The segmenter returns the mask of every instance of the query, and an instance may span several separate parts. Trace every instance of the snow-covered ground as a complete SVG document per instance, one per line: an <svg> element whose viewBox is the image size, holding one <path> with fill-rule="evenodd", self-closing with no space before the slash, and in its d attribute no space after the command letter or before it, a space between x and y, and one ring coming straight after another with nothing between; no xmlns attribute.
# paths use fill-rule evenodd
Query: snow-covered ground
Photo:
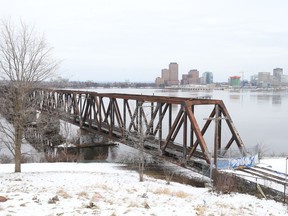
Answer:
<svg viewBox="0 0 288 216"><path fill-rule="evenodd" d="M275 170L281 173L286 173L288 169L288 160L287 158L287 162L285 157L274 157L270 158L264 158L260 160L260 164L259 165L264 167L267 166L274 170Z"/></svg>
<svg viewBox="0 0 288 216"><path fill-rule="evenodd" d="M165 181L145 176L145 182L138 182L138 173L120 168L124 165L111 163L32 163L22 165L22 173L13 173L14 164L0 164L0 195L9 199L5 202L0 202L0 215L19 215L23 216L42 215L108 215L108 216L127 215L211 215L288 215L288 207L271 200L262 200L249 195L239 194L220 195L211 192L206 188L198 188L173 182L168 186Z"/></svg>
<svg viewBox="0 0 288 216"><path fill-rule="evenodd" d="M274 170L276 172L272 172L259 169L266 174L268 177L271 173L275 176L280 177L284 179L284 182L286 177L286 182L288 182L288 178L284 175L287 173L288 167L288 158L286 162L286 157L274 157L268 158L269 157L261 159L259 164L257 164L256 170L259 170L258 167L267 168L270 170ZM242 170L226 170L227 172L231 172L235 173L243 178L244 178L252 182L254 182L262 186L268 187L278 191L282 193L286 193L287 194L288 185L285 186L283 183L281 184L275 182L259 176L248 173L243 173Z"/></svg>

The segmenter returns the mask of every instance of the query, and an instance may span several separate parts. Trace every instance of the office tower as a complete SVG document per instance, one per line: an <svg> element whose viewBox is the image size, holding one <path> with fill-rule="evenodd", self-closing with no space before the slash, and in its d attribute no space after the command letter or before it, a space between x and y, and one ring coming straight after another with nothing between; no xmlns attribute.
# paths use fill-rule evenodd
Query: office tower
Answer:
<svg viewBox="0 0 288 216"><path fill-rule="evenodd" d="M281 68L277 68L273 69L273 75L276 79L277 81L281 81L281 77L283 74L283 69Z"/></svg>
<svg viewBox="0 0 288 216"><path fill-rule="evenodd" d="M209 84L213 83L213 73L211 72L204 72L202 76L202 80L203 80L202 84Z"/></svg>

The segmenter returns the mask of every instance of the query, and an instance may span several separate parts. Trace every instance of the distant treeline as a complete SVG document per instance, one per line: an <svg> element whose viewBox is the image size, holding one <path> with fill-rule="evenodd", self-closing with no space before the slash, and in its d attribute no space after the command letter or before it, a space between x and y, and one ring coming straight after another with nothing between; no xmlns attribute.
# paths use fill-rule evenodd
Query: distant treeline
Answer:
<svg viewBox="0 0 288 216"><path fill-rule="evenodd" d="M46 81L41 83L41 87L42 86L46 88L94 88L102 87L103 88L141 88L156 87L154 83L140 83L134 82L136 83L128 82L103 82L83 81L68 81L64 80L66 81ZM0 80L0 85L4 85L8 84L8 81L2 80Z"/></svg>
<svg viewBox="0 0 288 216"><path fill-rule="evenodd" d="M88 81L74 81L62 82L58 82L48 81L50 82L45 82L42 84L46 86L46 87L65 88L96 88L100 87L105 88L138 88L155 87L155 83L136 83L128 82L130 83L124 82L110 82L104 83Z"/></svg>

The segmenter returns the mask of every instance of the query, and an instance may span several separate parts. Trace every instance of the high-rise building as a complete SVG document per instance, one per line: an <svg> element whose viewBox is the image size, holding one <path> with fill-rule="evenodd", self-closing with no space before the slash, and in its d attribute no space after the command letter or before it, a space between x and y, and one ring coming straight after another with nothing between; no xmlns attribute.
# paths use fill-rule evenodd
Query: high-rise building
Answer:
<svg viewBox="0 0 288 216"><path fill-rule="evenodd" d="M178 64L174 62L173 62L169 64L170 77L170 81L178 81Z"/></svg>
<svg viewBox="0 0 288 216"><path fill-rule="evenodd" d="M198 70L194 69L193 69L189 71L188 74L188 80L189 84L198 84L200 83L199 72Z"/></svg>
<svg viewBox="0 0 288 216"><path fill-rule="evenodd" d="M169 64L170 80L169 78L168 85L177 85L179 84L178 75L178 64L174 62L173 62Z"/></svg>
<svg viewBox="0 0 288 216"><path fill-rule="evenodd" d="M202 84L209 84L213 83L213 73L211 72L204 72L202 76Z"/></svg>
<svg viewBox="0 0 288 216"><path fill-rule="evenodd" d="M277 81L281 81L281 77L283 74L283 69L281 68L277 68L273 69L273 75L276 79Z"/></svg>
<svg viewBox="0 0 288 216"><path fill-rule="evenodd" d="M162 74L161 78L165 81L163 82L166 82L170 80L170 71L167 69L162 69L161 74L162 72L161 76Z"/></svg>
<svg viewBox="0 0 288 216"><path fill-rule="evenodd" d="M270 78L271 75L270 72L258 72L258 81L257 85L261 87L266 87L270 86L271 79Z"/></svg>
<svg viewBox="0 0 288 216"><path fill-rule="evenodd" d="M169 69L162 69L161 74L161 79L157 77L155 81L158 86L163 82L164 85L177 85L179 84L178 75L178 64L174 62L173 62L169 64Z"/></svg>
<svg viewBox="0 0 288 216"><path fill-rule="evenodd" d="M188 79L188 74L182 74L182 78L181 83L182 85L186 85L189 84Z"/></svg>
<svg viewBox="0 0 288 216"><path fill-rule="evenodd" d="M188 74L186 74L182 75L182 77L181 84L185 84L183 85L190 84L200 84L199 71L195 69L193 69L189 71Z"/></svg>
<svg viewBox="0 0 288 216"><path fill-rule="evenodd" d="M156 86L163 86L165 83L163 79L164 78L158 77L155 79Z"/></svg>

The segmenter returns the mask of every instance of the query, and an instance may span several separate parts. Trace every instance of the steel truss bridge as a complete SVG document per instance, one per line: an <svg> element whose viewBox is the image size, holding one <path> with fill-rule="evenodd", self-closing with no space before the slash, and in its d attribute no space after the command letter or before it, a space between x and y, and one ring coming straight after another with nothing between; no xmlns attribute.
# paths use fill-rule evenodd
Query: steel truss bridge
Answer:
<svg viewBox="0 0 288 216"><path fill-rule="evenodd" d="M217 157L224 155L231 146L235 145L239 148L239 152L243 155L247 153L244 145L222 100L192 98L129 94L107 93L102 93L86 91L64 90L38 89L32 92L30 96L31 100L35 101L38 108L42 111L53 113L54 112L60 113L60 118L79 126L80 128L104 135L128 145L142 141L145 148L160 156L169 157L177 163L186 163L196 158L200 158L209 165L213 162L216 166ZM221 136L225 127L226 140ZM197 117L197 113L201 113L201 118Z"/></svg>

